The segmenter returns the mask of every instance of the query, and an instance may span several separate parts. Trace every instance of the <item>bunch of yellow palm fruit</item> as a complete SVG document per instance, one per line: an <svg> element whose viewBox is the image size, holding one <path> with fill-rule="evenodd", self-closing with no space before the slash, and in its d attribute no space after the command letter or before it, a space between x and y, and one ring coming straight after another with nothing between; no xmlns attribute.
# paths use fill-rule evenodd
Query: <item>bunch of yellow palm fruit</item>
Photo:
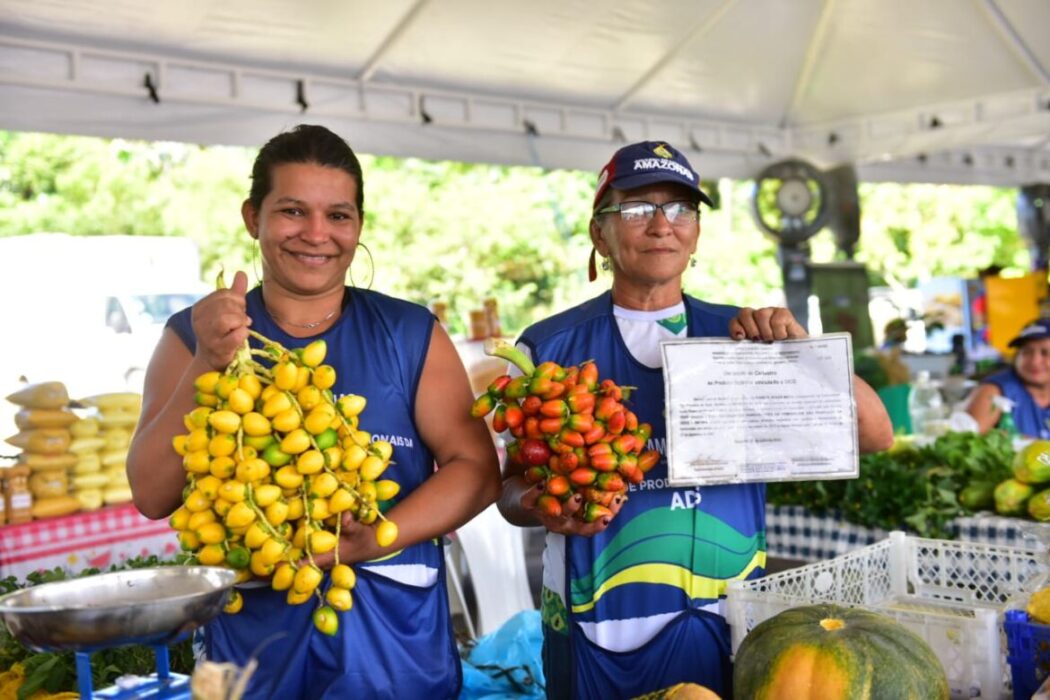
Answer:
<svg viewBox="0 0 1050 700"><path fill-rule="evenodd" d="M360 524L374 524L377 543L389 547L397 538L397 526L381 514L380 503L394 498L401 487L394 481L381 478L391 459L393 449L388 441L374 441L358 424L367 400L355 394L334 398L335 368L323 363L328 349L323 339L292 351L252 331L264 349L242 348L225 372L208 372L195 379L197 407L183 418L187 433L176 436L173 448L182 456L187 480L182 505L169 519L184 549L193 553L200 564L229 566L239 571L240 580L268 577L274 590L287 591L288 604L303 604L316 595L320 602L313 621L320 631L334 635L339 623L335 611L346 611L352 606L353 569L337 559L342 516L349 511ZM319 589L324 577L312 557L334 551L336 564L323 597ZM225 611L235 614L243 604L243 597L235 589Z"/></svg>

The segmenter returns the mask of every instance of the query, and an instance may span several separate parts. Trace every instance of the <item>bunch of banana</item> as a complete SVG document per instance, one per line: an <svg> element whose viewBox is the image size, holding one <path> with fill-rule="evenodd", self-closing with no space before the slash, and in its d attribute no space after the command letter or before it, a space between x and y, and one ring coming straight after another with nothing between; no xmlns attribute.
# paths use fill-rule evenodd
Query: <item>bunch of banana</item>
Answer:
<svg viewBox="0 0 1050 700"><path fill-rule="evenodd" d="M69 495L67 470L75 464L77 457L69 450L73 438L68 427L76 420L76 415L68 409L70 401L66 387L62 382L52 381L30 384L5 398L20 407L15 419L20 432L7 438L6 442L22 450L17 462L29 467L31 471L28 484L33 500L31 511L34 518L40 518L71 514L81 508L78 500Z"/></svg>
<svg viewBox="0 0 1050 700"><path fill-rule="evenodd" d="M95 510L103 505L131 502L132 495L126 472L126 458L131 439L141 411L142 395L134 392L116 392L96 395L78 400L78 405L93 410L93 415L79 419L69 428L74 437L69 450L77 455L78 460L71 470L72 493L79 499L84 510Z"/></svg>
<svg viewBox="0 0 1050 700"><path fill-rule="evenodd" d="M195 380L197 407L183 418L187 432L173 438L174 449L182 456L187 480L182 505L169 519L183 547L203 565L223 565L237 569L241 580L269 577L273 590L286 591L288 604L302 604L316 595L320 604L314 615L315 627L327 634L336 634L339 612L351 608L354 569L338 561L338 546L342 513L351 512L359 523L374 524L377 543L386 547L397 539L397 526L380 512L380 502L392 500L401 487L394 481L379 478L390 463L393 447L359 428L359 416L367 404L363 396L345 395L336 400L331 391L336 379L334 367L323 363L328 349L323 339L292 351L252 331L265 348L251 350L246 343L226 370L205 373ZM314 555L334 551L336 560L326 592L321 596L322 571L313 561ZM225 611L239 612L244 600L236 589Z"/></svg>

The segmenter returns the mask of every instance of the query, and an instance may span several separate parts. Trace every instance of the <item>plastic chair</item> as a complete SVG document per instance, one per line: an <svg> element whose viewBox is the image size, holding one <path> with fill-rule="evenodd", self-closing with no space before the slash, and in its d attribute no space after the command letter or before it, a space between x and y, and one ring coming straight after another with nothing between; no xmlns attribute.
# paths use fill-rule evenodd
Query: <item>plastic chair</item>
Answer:
<svg viewBox="0 0 1050 700"><path fill-rule="evenodd" d="M481 637L498 629L509 619L522 610L533 610L535 606L529 586L524 549L524 530L506 522L494 504L455 531L456 537L467 564L477 605L476 636ZM452 594L463 600L458 567L448 566L453 586Z"/></svg>

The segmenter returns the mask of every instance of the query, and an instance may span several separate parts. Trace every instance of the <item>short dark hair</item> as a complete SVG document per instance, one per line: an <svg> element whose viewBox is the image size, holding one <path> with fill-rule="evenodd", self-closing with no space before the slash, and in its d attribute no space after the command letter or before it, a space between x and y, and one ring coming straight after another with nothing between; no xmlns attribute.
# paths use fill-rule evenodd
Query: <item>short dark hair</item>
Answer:
<svg viewBox="0 0 1050 700"><path fill-rule="evenodd" d="M358 159L346 141L324 126L301 124L289 131L283 132L269 140L260 150L253 164L249 200L254 209L259 210L265 197L272 190L272 169L276 166L288 163L311 163L342 170L354 178L357 185L356 203L359 213L363 218L363 173Z"/></svg>

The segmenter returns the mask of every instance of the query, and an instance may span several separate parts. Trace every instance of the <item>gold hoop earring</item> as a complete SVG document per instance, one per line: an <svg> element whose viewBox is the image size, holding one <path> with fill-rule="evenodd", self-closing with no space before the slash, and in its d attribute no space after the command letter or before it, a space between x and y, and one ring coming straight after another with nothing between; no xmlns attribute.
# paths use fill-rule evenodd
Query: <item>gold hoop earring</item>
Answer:
<svg viewBox="0 0 1050 700"><path fill-rule="evenodd" d="M370 290L374 279L374 260L369 248L362 242L357 243L357 248L363 248L368 256L370 272L369 281L365 288ZM352 262L351 265L348 269L348 273L351 286L357 287L353 279L352 266Z"/></svg>
<svg viewBox="0 0 1050 700"><path fill-rule="evenodd" d="M252 270L255 275L257 284L262 284L262 275L259 270L258 262L259 254L259 245L257 239L253 239L253 243L251 247L251 251L250 255Z"/></svg>

